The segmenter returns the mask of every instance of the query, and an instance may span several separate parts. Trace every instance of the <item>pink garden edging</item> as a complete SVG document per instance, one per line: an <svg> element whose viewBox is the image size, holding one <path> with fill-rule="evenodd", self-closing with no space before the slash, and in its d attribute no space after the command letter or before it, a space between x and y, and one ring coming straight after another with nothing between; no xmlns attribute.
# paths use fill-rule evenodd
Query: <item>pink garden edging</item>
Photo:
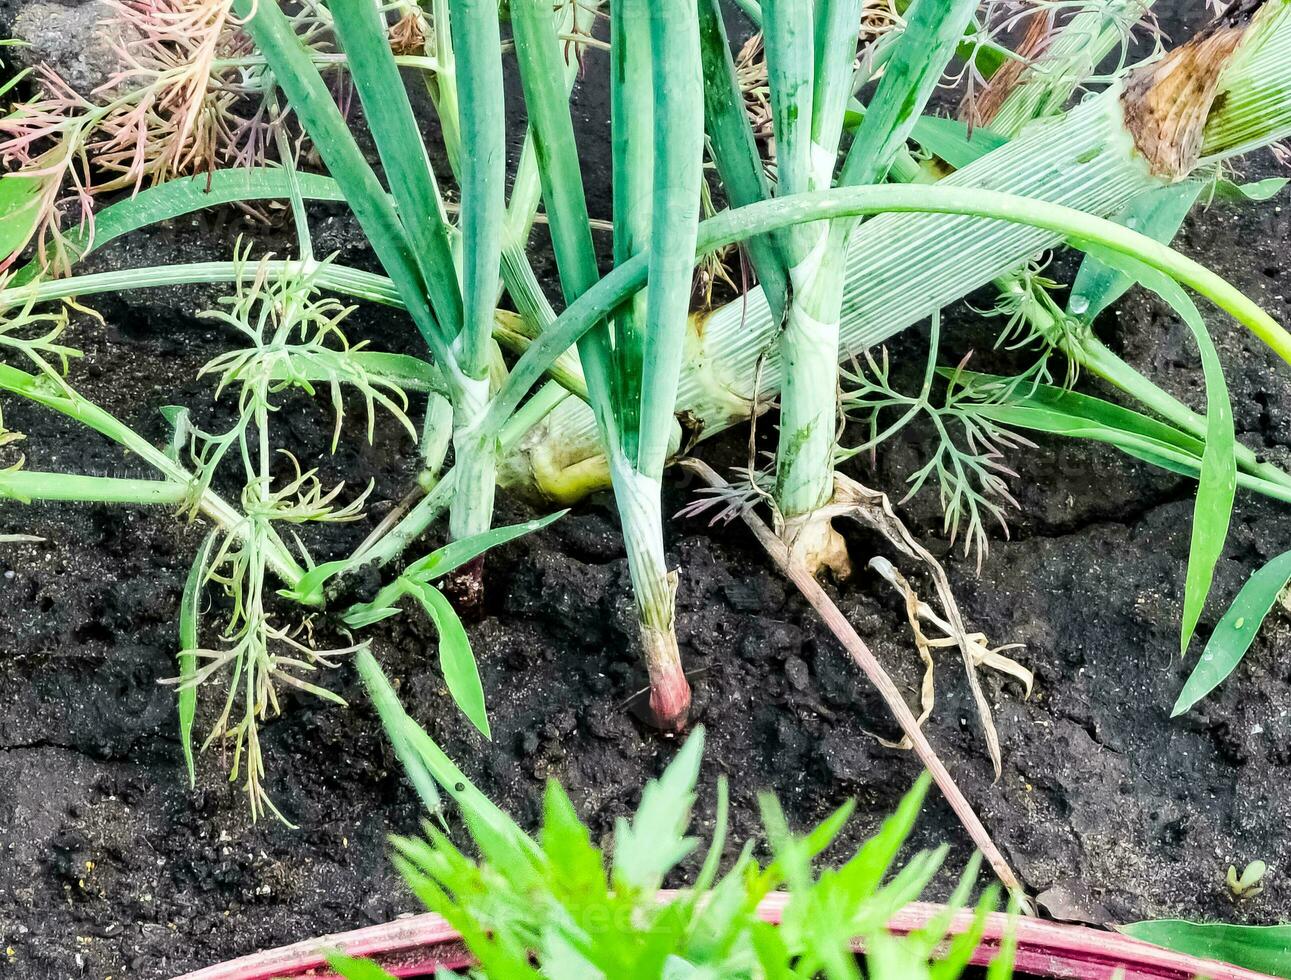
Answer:
<svg viewBox="0 0 1291 980"><path fill-rule="evenodd" d="M324 936L199 970L175 980L327 980L334 976L326 971L324 953L337 951L377 959L387 971L398 977L431 977L437 968L457 969L470 964L470 958L457 933L439 915L425 914L346 933ZM1017 970L1034 976L1076 980L1110 980L1117 975L1126 980L1271 980L1267 975L1166 950L1116 933L1022 917L1012 922L1018 945ZM914 902L895 916L888 926L893 933L904 934L917 929L945 911L943 906ZM1011 924L1008 915L997 913L988 916L984 936L971 961L982 966L992 959ZM759 905L759 914L765 921L778 922L789 895L775 892ZM973 923L972 911L960 911L953 916L950 934L960 934ZM661 900L676 896L674 892L661 892Z"/></svg>

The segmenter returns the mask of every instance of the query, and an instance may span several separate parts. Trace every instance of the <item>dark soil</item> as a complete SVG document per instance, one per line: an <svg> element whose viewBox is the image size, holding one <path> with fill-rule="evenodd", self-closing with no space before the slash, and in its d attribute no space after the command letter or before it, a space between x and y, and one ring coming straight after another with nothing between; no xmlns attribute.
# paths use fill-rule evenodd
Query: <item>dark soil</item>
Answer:
<svg viewBox="0 0 1291 980"><path fill-rule="evenodd" d="M416 830L421 813L349 668L329 678L351 707L287 696L284 716L263 727L271 793L300 830L268 820L252 827L217 750L200 758L197 790L187 788L170 690L157 682L175 673L176 611L183 580L203 531L162 510L4 504L0 529L46 539L0 550L0 974L25 978L167 977L255 950L389 919L417 908L387 863L386 835ZM1020 659L1037 672L1036 695L1026 702L1015 684L986 680L1004 748L1004 776L995 783L956 656L941 661L930 737L1027 886L1054 917L1102 924L1163 915L1265 921L1291 918L1291 768L1291 620L1278 611L1233 679L1184 719L1167 717L1189 665L1176 656L1192 487L1101 447L1047 440L1013 459L1020 506L1008 541L998 535L981 570L954 554L945 560L969 621L997 643L1025 642ZM447 696L435 668L433 631L411 613L374 630L375 649L412 712L495 800L532 826L545 779L560 779L602 840L676 748L622 707L642 685L623 547L609 501L592 499L544 533L489 556L486 609L470 629L490 700L494 742L474 736ZM717 776L731 780L735 842L757 835L757 792L772 789L802 827L854 797L858 812L834 858L871 833L919 773L914 758L878 744L895 733L889 715L857 669L739 526L712 529L696 519L671 524L670 553L683 570L678 629L708 741L699 824L710 827ZM106 325L78 316L70 336L86 355L71 374L81 391L158 442L165 438L160 405L210 403L196 370L231 341L219 326L195 318L222 290L172 289L99 298ZM1204 211L1189 222L1180 247L1222 272L1283 320L1291 221L1274 204ZM336 459L320 457L330 422L323 406L303 405L280 420L286 438L329 475L376 486L370 522L345 529L331 545L353 544L402 493L414 465L409 445L388 425L373 446L351 440ZM1291 450L1291 385L1286 367L1241 330L1214 318L1243 439L1278 461ZM1201 368L1184 326L1156 303L1135 293L1103 322L1103 333L1133 363L1189 401L1197 401ZM6 398L2 407L32 468L144 476L120 451L68 420ZM264 245L284 235L216 214L137 236L87 263L94 270L225 255L234 234L245 229ZM900 608L883 582L864 572L838 590L838 603L915 700L920 668ZM1291 529L1277 505L1242 496L1201 638L1253 568L1291 545ZM860 481L896 494L927 446L914 437L851 470ZM383 349L417 351L419 340L400 315L365 309L350 332ZM914 844L951 843L950 869L961 867L971 847L946 805L931 798ZM340 211L319 215L320 252L340 249L345 263L371 265L353 225ZM1260 859L1271 867L1263 895L1236 905L1222 883L1226 867ZM990 328L965 316L946 340L946 359L990 342ZM940 541L935 501L919 497L901 511L925 541ZM714 465L742 463L744 432L701 448ZM913 330L892 348L911 377L919 372L924 334ZM859 565L885 546L859 532L850 542ZM694 496L684 479L668 488L670 512ZM522 503L501 501L499 522L527 516ZM594 98L583 109L588 123L604 123Z"/></svg>

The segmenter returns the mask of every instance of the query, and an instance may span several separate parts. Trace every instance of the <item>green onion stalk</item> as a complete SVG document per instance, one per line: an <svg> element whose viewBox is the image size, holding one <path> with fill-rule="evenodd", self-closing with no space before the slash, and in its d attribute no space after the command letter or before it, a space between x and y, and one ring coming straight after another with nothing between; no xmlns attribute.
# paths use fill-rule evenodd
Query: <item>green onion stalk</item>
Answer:
<svg viewBox="0 0 1291 980"><path fill-rule="evenodd" d="M604 312L611 315L577 337L582 379L595 418L594 433L607 464L598 467L614 488L634 588L642 646L650 682L650 708L659 726L680 728L689 713L690 692L680 659L675 626L676 573L668 568L664 545L661 488L664 467L674 448L672 411L684 354L693 257L695 253L703 150L702 117L694 111L701 97L695 0L626 0L611 7L611 92L613 159L614 257L619 269L647 264L648 288L627 294ZM513 0L512 23L534 148L547 164L541 168L542 191L565 301L576 306L600 281L568 102L568 86L549 0ZM552 334L536 333L533 354ZM529 300L511 291L522 313ZM523 384L519 365L510 382Z"/></svg>
<svg viewBox="0 0 1291 980"><path fill-rule="evenodd" d="M855 221L848 219L798 228L779 238L789 288L783 326L775 342L782 379L774 497L782 534L795 559L814 572L824 567L844 575L848 568L845 545L820 511L832 498L838 412L840 320L849 240ZM806 0L770 0L761 7L776 140L777 194L784 196L832 187L846 111L850 100L860 2L850 0L814 4ZM887 63L872 104L850 146L837 181L838 187L871 185L883 179L960 42L977 6L968 0L919 0L908 9L906 29Z"/></svg>
<svg viewBox="0 0 1291 980"><path fill-rule="evenodd" d="M234 6L343 194L442 372L452 406L457 488L450 509L450 530L459 538L485 531L491 522L498 446L479 425L491 398L489 371L493 356L492 328L505 224L505 115L497 5L486 0L451 0L436 6L439 33L451 28L452 49L470 54L457 63L443 38L437 62L469 96L466 110L449 123L450 144L466 137L475 149L461 166L462 212L460 235L452 228L412 106L390 46L383 12L371 3L342 3L330 5L335 29L382 164L388 192L365 157L318 70L278 4L236 0Z"/></svg>
<svg viewBox="0 0 1291 980"><path fill-rule="evenodd" d="M1060 115L1034 121L1008 142L938 182L938 187L1003 191L1101 216L1116 216L1134 197L1189 177L1190 173L1291 136L1291 5L1279 1L1263 5L1243 28L1236 49L1217 63L1213 89L1193 91L1194 127L1172 138L1199 143L1180 170L1161 171L1145 155L1143 134L1132 130L1127 106L1168 90L1156 86L1132 93L1119 81ZM973 215L890 213L868 220L852 233L847 252L839 336L839 357L850 357L879 344L977 288L1023 268L1033 255L1064 243L1063 234ZM691 316L689 352L678 390L676 413L690 420L690 437L706 438L747 420L783 387L787 367L776 342L780 324L763 289L756 289L724 307ZM604 485L594 417L585 404L572 399L559 406L499 470L503 485L568 503ZM556 472L533 462L546 447L556 447L567 465Z"/></svg>
<svg viewBox="0 0 1291 980"><path fill-rule="evenodd" d="M677 573L668 567L663 538L662 479L671 452L672 416L684 355L703 166L702 90L695 0L621 0L611 8L611 81L614 173L614 257L617 264L649 251L649 284L620 309L584 371L603 374L598 387L608 398L601 425L633 583L642 647L650 683L650 709L657 723L670 729L683 726L690 708L690 689L682 667L675 627Z"/></svg>

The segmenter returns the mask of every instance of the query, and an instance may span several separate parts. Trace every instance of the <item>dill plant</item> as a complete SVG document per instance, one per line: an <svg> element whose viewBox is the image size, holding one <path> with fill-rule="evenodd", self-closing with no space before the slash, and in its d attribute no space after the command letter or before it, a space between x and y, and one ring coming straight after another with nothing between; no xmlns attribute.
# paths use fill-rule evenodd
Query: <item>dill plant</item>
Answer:
<svg viewBox="0 0 1291 980"><path fill-rule="evenodd" d="M277 4L271 0L123 0L118 11L139 30L111 87L75 94L47 68L37 73L38 95L0 122L0 235L7 278L0 289L0 348L30 370L0 364L0 389L76 418L131 451L161 476L144 482L2 470L0 492L12 498L166 503L213 526L185 595L181 720L192 725L194 687L226 667L243 698L216 723L244 752L253 809L268 806L253 725L276 705L275 683L324 690L303 677L333 659L266 612L270 585L308 612L337 604L344 580L366 566L382 570L384 585L374 600L328 611L356 632L412 603L437 622L444 673L459 706L487 734L482 691L461 623L435 582L453 571L475 586L485 549L537 525L491 531L494 487L528 486L564 502L609 485L623 524L656 720L669 729L684 725L690 698L674 630L677 571L667 567L659 489L665 466L684 446L751 417L779 393L782 422L773 472L749 474L802 566L845 566L826 516L834 491L839 411L919 410L962 426L971 452L945 448L926 474L941 481L950 529L966 521L968 541L982 547L989 495L1002 496L995 453L1027 419L1056 432L1060 422L1021 410L1046 394L1047 368L989 391L953 374L949 403L933 409L934 370L913 401L890 389L882 372L848 377L839 365L986 283L996 282L1011 329L1120 386L1161 418L1141 455L1197 474L1201 484L1185 605L1185 646L1204 602L1236 485L1285 493L1291 479L1234 442L1223 382L1200 313L1181 286L1203 295L1288 359L1291 336L1225 281L1162 244L1174 230L1125 211L1172 202L1231 157L1291 133L1291 7L1278 0L1239 0L1195 43L1101 81L1090 73L1151 5L1123 0L1039 5L1045 44L1014 53L998 40L1023 12L1014 5L921 1L862 23L856 0L772 0L742 5L762 22L765 63L751 47L735 59L716 0L616 1L608 6L614 190L609 273L601 274L567 100L602 5L511 0L508 44L489 0ZM180 411L170 449L159 449L75 393L49 305L116 290L185 283L233 283L234 295L218 315L245 340L207 367L222 397L237 398L233 429L203 433ZM394 423L422 447L424 472L402 507L351 554L320 562L289 532L292 525L353 520L364 496L330 487L277 452L270 435L275 399L347 388ZM131 230L220 203L290 202L301 256L254 259L238 249L225 261L71 275L82 256ZM1178 308L1202 347L1209 404L1198 417L1119 361L1092 336L1092 314L1139 281ZM340 329L345 306L328 294L405 309L425 340L425 352L372 352ZM309 202L347 202L383 269L380 274L313 256ZM694 261L737 245L745 248L761 286L717 310L689 311ZM1066 308L1030 265L1035 253L1066 241L1088 252L1087 276ZM458 200L441 189L407 88L423 85L435 108ZM508 175L502 58L517 59L528 117L517 164ZM973 128L924 113L947 68L973 81ZM203 583L224 589L233 606L223 649L205 649L193 619ZM526 250L541 206L560 276L562 310L542 291ZM333 94L352 84L379 159L380 176ZM701 219L704 132L728 208ZM1187 125L1171 133L1143 129L1162 99L1190 98ZM445 511L452 543L420 559L405 555ZM1200 44L1212 55L1194 92L1171 89ZM240 463L244 490L234 503L214 491L213 471ZM295 143L309 141L327 174L299 172ZM1079 86L1102 81L1104 89L1062 111ZM409 412L411 393L427 400L420 425ZM105 208L95 198L127 192Z"/></svg>

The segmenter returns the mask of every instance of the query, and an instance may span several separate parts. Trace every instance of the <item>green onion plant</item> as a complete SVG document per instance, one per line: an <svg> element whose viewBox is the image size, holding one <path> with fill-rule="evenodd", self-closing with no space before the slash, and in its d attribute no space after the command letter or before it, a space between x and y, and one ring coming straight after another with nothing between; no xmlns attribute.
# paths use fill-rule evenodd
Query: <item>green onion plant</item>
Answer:
<svg viewBox="0 0 1291 980"><path fill-rule="evenodd" d="M1245 295L1166 244L1197 199L1240 190L1221 172L1231 158L1291 135L1291 3L1242 0L1195 39L1142 64L1093 75L1152 6L1147 0L1046 4L1045 44L1018 52L1002 43L1019 10L1009 3L915 0L875 23L858 0L748 0L739 7L762 32L764 59L732 52L733 12L716 0L512 0L502 8L490 0L163 0L121 8L140 40L113 86L77 94L49 68L28 77L36 93L0 122L0 391L72 417L116 442L156 472L149 481L31 472L16 455L0 458L0 495L13 499L166 505L210 528L181 604L181 724L189 741L199 684L219 674L231 681L213 732L232 738L255 813L269 806L255 724L274 711L282 684L326 695L307 675L362 646L361 630L411 604L435 621L446 684L467 716L487 735L484 695L459 619L437 583L451 573L459 599L477 600L483 551L538 524L491 531L495 489L528 490L564 503L609 486L623 528L655 721L670 730L685 726L690 695L674 626L679 573L668 566L660 491L667 465L699 441L780 404L775 461L739 491L749 506L766 501L797 564L843 571L847 558L828 520L838 466L926 413L943 431L943 445L912 481L940 486L949 529L984 553L989 522L1008 511L1003 449L1022 444L1019 428L1099 439L1199 481L1181 634L1185 649L1200 620L1237 488L1289 498L1291 478L1233 439L1231 404L1196 294L1291 361L1291 335ZM231 295L212 313L239 342L204 370L235 420L225 431L204 431L194 406L167 408L174 439L159 448L76 392L76 353L61 339L68 312L98 293L187 283L226 283ZM366 493L323 484L279 443L273 417L291 400L330 395L338 440L355 436L342 422L343 390L365 402L369 439L379 416L419 447L423 470L398 507L349 555L315 556L294 527L358 519ZM84 256L131 231L221 204L290 206L298 254L281 259L235 244L221 261L75 274ZM1037 348L1035 366L1009 379L938 368L936 343L918 395L893 390L879 345L981 286L998 289L1003 343ZM1196 414L1119 359L1095 337L1095 315L1137 283L1162 296L1190 328L1202 353L1206 409ZM568 102L590 47L608 47L611 130L607 146L578 145ZM381 271L358 269L314 255L313 202L346 203L369 241ZM420 350L372 351L344 325L352 301L403 309L425 341ZM715 263L740 248L758 284L718 308L692 309L695 262ZM599 149L612 161L612 214L591 220L579 160ZM1034 257L1067 244L1087 255L1065 303ZM976 85L969 124L929 113L937 84L967 76ZM561 295L547 295L534 270L532 227L546 223ZM1070 388L1086 370L1119 386L1141 411L1086 398ZM223 643L209 650L202 593L224 593ZM527 112L522 126L506 113L504 66L514 59ZM355 605L343 585L365 567L380 571L379 593ZM450 544L421 558L407 554L446 513ZM347 635L329 652L309 639L319 612ZM838 424L849 413L871 423L863 445L841 445ZM441 142L426 141L411 89L425 90ZM0 430L1 451L14 453L19 434ZM325 173L301 169L307 143Z"/></svg>

